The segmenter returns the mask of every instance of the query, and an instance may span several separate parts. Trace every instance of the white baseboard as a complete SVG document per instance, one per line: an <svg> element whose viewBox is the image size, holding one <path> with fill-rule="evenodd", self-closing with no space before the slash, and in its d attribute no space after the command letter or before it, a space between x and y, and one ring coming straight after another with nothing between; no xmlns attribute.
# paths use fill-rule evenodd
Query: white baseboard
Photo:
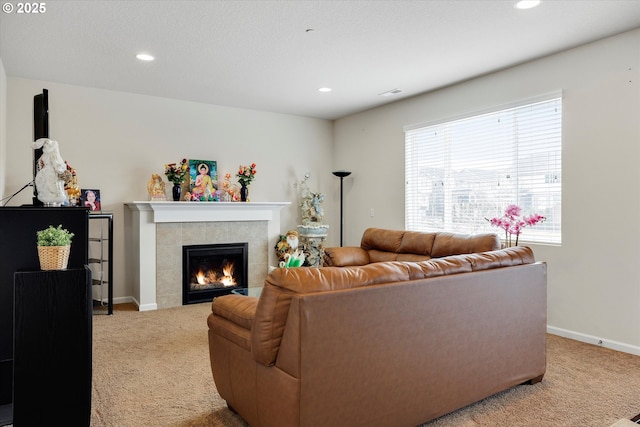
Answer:
<svg viewBox="0 0 640 427"><path fill-rule="evenodd" d="M135 301L133 297L119 297L117 298L113 298L113 304L134 303L135 303ZM103 298L101 302L104 306L108 304L108 299L104 298Z"/></svg>
<svg viewBox="0 0 640 427"><path fill-rule="evenodd" d="M137 306L139 311L146 311L157 310L158 308L156 303L152 304L148 304L141 306L139 302L135 298L131 296L121 297L113 298L113 304L132 303ZM108 300L103 298L102 303L104 305L108 305Z"/></svg>
<svg viewBox="0 0 640 427"><path fill-rule="evenodd" d="M133 297L119 297L113 299L113 303L116 304L130 303L134 303L134 301Z"/></svg>
<svg viewBox="0 0 640 427"><path fill-rule="evenodd" d="M620 342L572 331L547 325L547 332L551 334L598 346L607 348L618 351L640 356L640 347Z"/></svg>
<svg viewBox="0 0 640 427"><path fill-rule="evenodd" d="M141 311L149 311L156 310L158 309L157 304L157 303L141 305L134 297L130 297L132 302L138 306L138 310Z"/></svg>

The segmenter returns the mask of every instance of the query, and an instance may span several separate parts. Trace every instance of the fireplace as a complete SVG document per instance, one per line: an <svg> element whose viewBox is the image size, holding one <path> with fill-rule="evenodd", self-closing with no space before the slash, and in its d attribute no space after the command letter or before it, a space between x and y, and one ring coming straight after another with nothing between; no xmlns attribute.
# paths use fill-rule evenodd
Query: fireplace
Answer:
<svg viewBox="0 0 640 427"><path fill-rule="evenodd" d="M215 297L228 294L237 289L244 289L248 287L248 242L241 243L227 243L183 246L183 305L204 302L210 302Z"/></svg>

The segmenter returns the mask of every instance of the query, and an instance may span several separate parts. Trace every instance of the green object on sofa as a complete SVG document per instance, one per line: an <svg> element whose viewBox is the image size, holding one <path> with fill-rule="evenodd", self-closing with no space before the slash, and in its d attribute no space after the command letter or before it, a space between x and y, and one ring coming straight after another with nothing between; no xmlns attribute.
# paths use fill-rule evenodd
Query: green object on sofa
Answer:
<svg viewBox="0 0 640 427"><path fill-rule="evenodd" d="M546 263L536 262L530 247L460 254L418 261L380 261L357 266L283 269L275 269L268 275L260 298L231 295L215 298L208 321L211 368L218 392L237 413L252 426L363 426L418 425L519 384L540 382L546 370ZM447 235L453 247L467 244Z"/></svg>

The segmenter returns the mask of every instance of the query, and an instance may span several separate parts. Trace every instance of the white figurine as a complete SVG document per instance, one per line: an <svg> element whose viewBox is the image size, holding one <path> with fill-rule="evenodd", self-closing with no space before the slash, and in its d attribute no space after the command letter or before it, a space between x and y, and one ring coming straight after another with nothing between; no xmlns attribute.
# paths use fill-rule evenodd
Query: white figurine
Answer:
<svg viewBox="0 0 640 427"><path fill-rule="evenodd" d="M293 252L297 250L298 249L299 241L299 236L297 231L291 230L289 231L288 231L285 237L286 238L286 242L289 246L289 248L288 252Z"/></svg>
<svg viewBox="0 0 640 427"><path fill-rule="evenodd" d="M42 156L38 160L35 181L38 199L46 205L51 206L57 206L61 205L67 201L67 195L64 188L67 169L64 161L60 154L57 141L46 138L40 138L32 144L33 149L42 148L43 152Z"/></svg>

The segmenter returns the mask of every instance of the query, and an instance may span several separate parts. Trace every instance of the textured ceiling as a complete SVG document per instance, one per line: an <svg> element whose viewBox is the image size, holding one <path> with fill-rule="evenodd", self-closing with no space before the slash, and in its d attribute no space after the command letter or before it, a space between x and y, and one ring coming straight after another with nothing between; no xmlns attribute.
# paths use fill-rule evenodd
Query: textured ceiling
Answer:
<svg viewBox="0 0 640 427"><path fill-rule="evenodd" d="M640 28L640 0L544 0L539 7L524 11L515 9L513 0L341 1L62 1L48 0L43 14L0 13L0 56L8 76L28 78L214 104L322 118L333 119L438 88L636 28ZM154 55L156 60L146 64L134 58L141 50ZM403 91L396 95L383 97L378 94L397 88ZM334 89L328 94L316 90L324 85Z"/></svg>

